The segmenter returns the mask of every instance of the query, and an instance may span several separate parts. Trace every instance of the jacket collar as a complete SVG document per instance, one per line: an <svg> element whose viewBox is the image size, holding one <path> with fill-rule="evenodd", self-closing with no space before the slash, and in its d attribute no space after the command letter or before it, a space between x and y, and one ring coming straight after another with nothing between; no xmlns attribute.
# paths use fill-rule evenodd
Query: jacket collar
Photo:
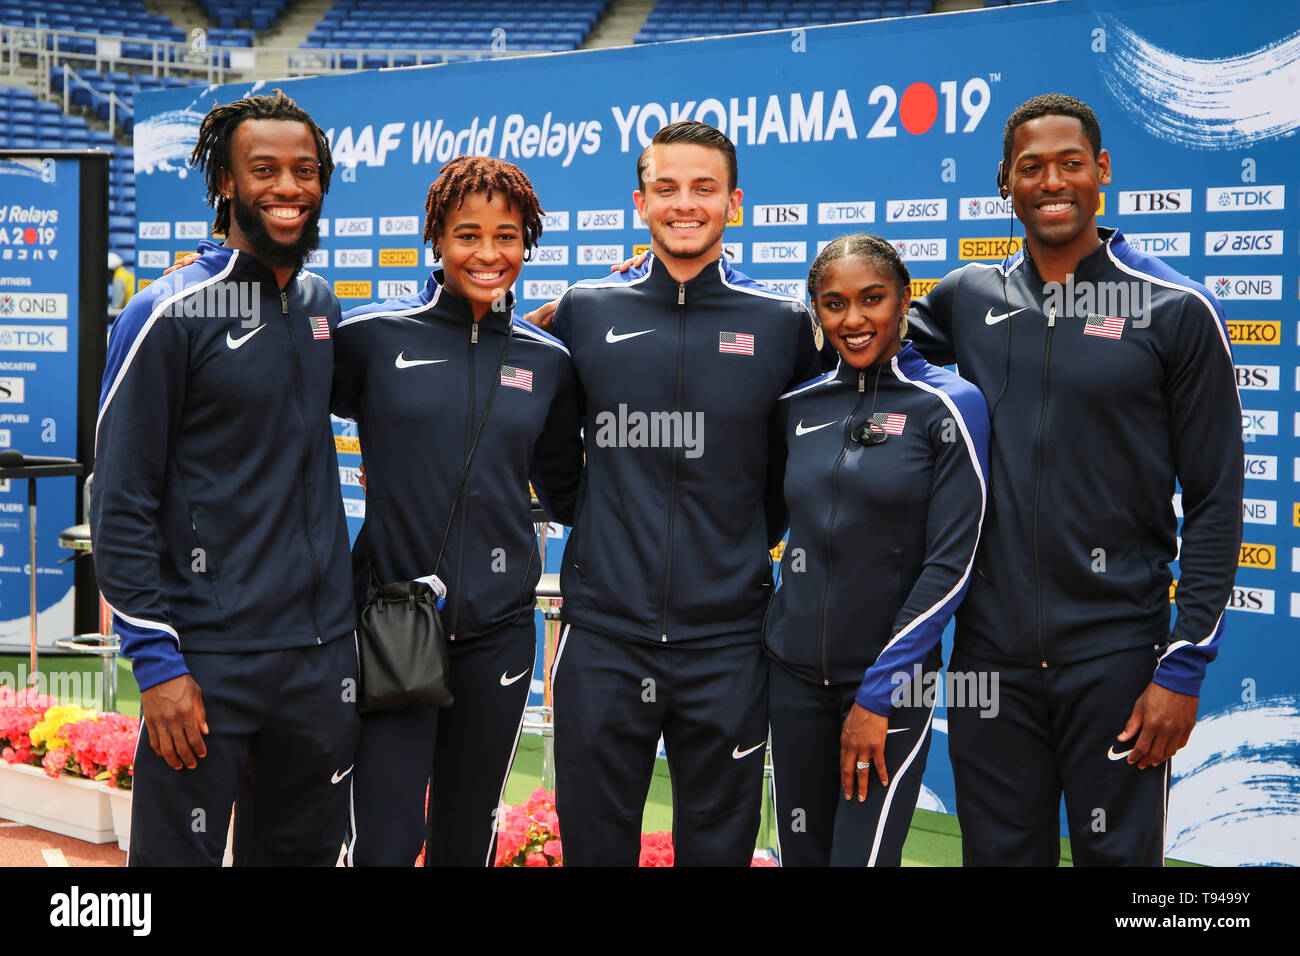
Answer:
<svg viewBox="0 0 1300 956"><path fill-rule="evenodd" d="M468 328L474 322L471 304L465 299L450 291L445 284L445 272L439 268L431 273L420 293L420 297L428 304L431 315ZM501 312L490 310L478 324L482 327L504 330L512 320L516 300L512 292L506 292L506 309Z"/></svg>
<svg viewBox="0 0 1300 956"><path fill-rule="evenodd" d="M1125 238L1117 228L1102 227L1098 226L1097 232L1102 245L1079 261L1073 274L1079 276L1100 274L1108 269L1111 255L1121 256L1128 248ZM1027 243L1023 248L1024 262L1033 269L1033 273L1036 278L1041 278L1033 261Z"/></svg>
<svg viewBox="0 0 1300 956"><path fill-rule="evenodd" d="M901 372L905 378L916 378L927 364L910 340L904 338L900 351L887 362L870 366L865 369L858 369L839 359L835 372L835 379L843 384L850 385L856 388L860 372L866 371L866 388L872 388L878 372L883 383L896 377L895 372Z"/></svg>
<svg viewBox="0 0 1300 956"><path fill-rule="evenodd" d="M680 286L685 286L687 299L689 302L693 293L697 294L706 290L721 289L735 274L725 256L711 261L696 276L684 283L679 283L668 271L664 263L651 252L640 269L630 274L635 278L641 278L647 288L677 296Z"/></svg>

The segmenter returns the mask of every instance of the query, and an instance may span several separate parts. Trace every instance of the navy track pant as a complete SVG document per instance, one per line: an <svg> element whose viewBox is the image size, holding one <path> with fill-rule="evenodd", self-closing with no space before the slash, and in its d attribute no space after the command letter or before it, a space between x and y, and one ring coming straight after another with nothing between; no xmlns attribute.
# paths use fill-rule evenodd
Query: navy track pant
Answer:
<svg viewBox="0 0 1300 956"><path fill-rule="evenodd" d="M799 678L772 661L769 698L776 817L781 866L900 866L902 851L919 793L929 748L934 703L910 702L908 706L895 706L890 714L885 756L889 785L883 787L872 767L865 801L844 799L840 770L840 735L858 688L857 683L822 685ZM937 651L926 664L927 673L937 669L941 659Z"/></svg>
<svg viewBox="0 0 1300 956"><path fill-rule="evenodd" d="M350 634L329 643L285 650L234 654L185 652L186 665L200 689L210 732L205 738L207 753L194 769L173 770L152 749L144 723L135 757L129 866L221 866L233 803L237 803L237 865L335 866L345 833L348 787L345 781L354 759L360 722L355 703L357 660L355 638Z"/></svg>
<svg viewBox="0 0 1300 956"><path fill-rule="evenodd" d="M767 662L755 634L732 646L705 648L625 640L566 625L553 667L557 785L556 798L566 865L638 865L641 825L659 737L663 736L673 788L673 840L675 865L750 865L761 817L762 778L767 737Z"/></svg>
<svg viewBox="0 0 1300 956"><path fill-rule="evenodd" d="M1041 668L991 664L964 655L958 646L950 665L951 671L997 675L997 717L983 718L975 708L948 706L950 747L965 865L1057 866L1059 862L1059 808L1063 792L1074 865L1162 865L1170 761L1142 770L1113 755L1129 745L1116 742L1135 702L1151 681L1157 663L1151 647L1122 651L1078 663Z"/></svg>
<svg viewBox="0 0 1300 956"><path fill-rule="evenodd" d="M449 683L455 701L450 708L422 707L364 715L355 769L353 773L347 861L352 866L412 866L426 843L425 866L492 866L496 844L495 816L514 758L535 665L537 644L532 613L521 622L470 640L451 643ZM429 794L427 818L425 808L426 787Z"/></svg>

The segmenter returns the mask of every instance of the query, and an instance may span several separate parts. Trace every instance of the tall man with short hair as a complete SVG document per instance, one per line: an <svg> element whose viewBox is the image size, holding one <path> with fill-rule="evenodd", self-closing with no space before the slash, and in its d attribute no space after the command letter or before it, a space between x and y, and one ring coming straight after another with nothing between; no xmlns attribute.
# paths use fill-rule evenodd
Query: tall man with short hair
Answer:
<svg viewBox="0 0 1300 956"><path fill-rule="evenodd" d="M734 145L714 127L688 120L663 127L637 161L636 208L651 230L651 256L624 274L577 283L560 300L551 330L569 347L585 396L586 461L575 522L562 567L565 626L554 668L558 808L567 864L637 864L641 820L661 732L674 787L674 850L677 864L749 864L758 827L767 725L767 666L759 640L772 582L764 504L768 488L767 423L779 395L820 370L809 317L802 303L770 292L733 268L721 254L723 229L740 204Z"/></svg>
<svg viewBox="0 0 1300 956"><path fill-rule="evenodd" d="M300 267L318 241L318 218L333 166L325 136L307 113L278 91L212 108L200 127L192 162L204 171L223 244L200 242L201 258L143 289L118 316L109 346L96 437L96 474L91 509L96 574L141 689L142 731L134 771L131 865L221 865L231 807L250 759L255 768L250 789L256 812L242 832L241 862L271 865L334 865L344 836L347 786L359 725L355 707L356 659L349 551L329 411L333 358L331 332L339 318L339 304L324 280Z"/></svg>
<svg viewBox="0 0 1300 956"><path fill-rule="evenodd" d="M971 587L959 611L951 671L999 675L998 716L986 719L974 707L949 707L950 748L966 864L1056 865L1059 861L1058 810L1063 791L1075 864L1162 864L1169 758L1185 744L1194 725L1200 685L1221 638L1240 545L1243 443L1230 345L1222 309L1206 288L1128 245L1119 231L1096 226L1099 192L1112 176L1096 115L1075 98L1050 93L1022 104L1007 121L998 184L1025 228L1025 249L996 265L973 263L949 274L909 315L914 344L935 364L953 363L986 394L992 421L989 505ZM1170 561L1180 559L1176 625L1169 629ZM1171 497L1180 482L1184 517L1180 554Z"/></svg>

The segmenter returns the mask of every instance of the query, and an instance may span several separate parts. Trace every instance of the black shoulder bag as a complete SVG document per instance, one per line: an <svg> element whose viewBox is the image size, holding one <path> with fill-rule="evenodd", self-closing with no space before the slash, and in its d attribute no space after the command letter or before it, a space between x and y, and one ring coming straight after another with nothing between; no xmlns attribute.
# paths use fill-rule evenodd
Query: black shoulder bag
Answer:
<svg viewBox="0 0 1300 956"><path fill-rule="evenodd" d="M433 590L426 581L415 580L379 585L371 568L366 605L361 609L357 634L360 678L359 712L363 714L397 710L419 705L450 707L455 702L449 687L449 646ZM513 334L513 321L508 321L507 340L481 416L471 442L432 573L437 574L475 450L495 395Z"/></svg>

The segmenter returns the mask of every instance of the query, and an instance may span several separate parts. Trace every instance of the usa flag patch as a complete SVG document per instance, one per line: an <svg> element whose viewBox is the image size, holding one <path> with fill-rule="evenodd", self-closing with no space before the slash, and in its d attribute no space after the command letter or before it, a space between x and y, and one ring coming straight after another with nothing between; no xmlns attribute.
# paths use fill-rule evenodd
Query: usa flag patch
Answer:
<svg viewBox="0 0 1300 956"><path fill-rule="evenodd" d="M503 366L501 372L501 384L522 389L531 392L532 388L532 371L508 366Z"/></svg>
<svg viewBox="0 0 1300 956"><path fill-rule="evenodd" d="M752 334L723 331L719 333L719 353L754 355L755 340Z"/></svg>
<svg viewBox="0 0 1300 956"><path fill-rule="evenodd" d="M876 413L871 416L872 423L880 427L889 434L900 436L903 432L907 416L902 413Z"/></svg>
<svg viewBox="0 0 1300 956"><path fill-rule="evenodd" d="M326 316L312 316L309 321L311 326L313 339L330 339L330 332Z"/></svg>
<svg viewBox="0 0 1300 956"><path fill-rule="evenodd" d="M1090 312L1086 317L1084 329L1084 334L1106 337L1118 340L1122 337L1125 321L1122 317L1103 316Z"/></svg>

